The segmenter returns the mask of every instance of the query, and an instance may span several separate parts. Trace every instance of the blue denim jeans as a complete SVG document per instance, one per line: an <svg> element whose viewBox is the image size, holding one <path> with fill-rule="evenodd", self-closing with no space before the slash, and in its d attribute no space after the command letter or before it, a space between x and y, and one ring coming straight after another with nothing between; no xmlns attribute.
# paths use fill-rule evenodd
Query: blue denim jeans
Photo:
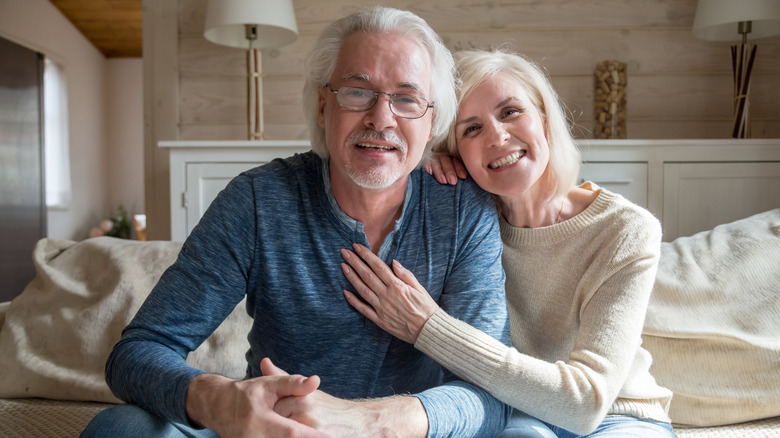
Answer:
<svg viewBox="0 0 780 438"><path fill-rule="evenodd" d="M134 405L126 404L120 404L102 411L90 422L80 436L86 438L98 437L105 438L155 437L160 438L219 438L215 432L204 429L194 429L182 424L173 423L155 416Z"/></svg>
<svg viewBox="0 0 780 438"><path fill-rule="evenodd" d="M580 437L597 438L677 438L672 428L671 424L667 423L627 416L610 415L605 418L595 431L587 435L578 435L556 426L544 422L521 412L515 410L505 430L499 438L576 438Z"/></svg>

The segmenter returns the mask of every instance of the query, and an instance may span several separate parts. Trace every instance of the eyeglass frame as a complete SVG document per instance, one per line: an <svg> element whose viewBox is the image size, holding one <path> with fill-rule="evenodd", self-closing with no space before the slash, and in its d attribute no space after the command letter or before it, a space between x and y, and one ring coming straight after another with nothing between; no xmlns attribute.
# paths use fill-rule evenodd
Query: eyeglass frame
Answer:
<svg viewBox="0 0 780 438"><path fill-rule="evenodd" d="M394 115L405 119L414 120L419 119L425 116L430 108L435 108L435 104L422 97L404 93L392 93L377 91L360 87L348 86L344 86L334 89L328 83L323 86L336 95L337 101L340 107L351 111L360 112L367 111L373 108L378 101L378 95L387 95L389 108ZM361 90L371 93L374 95L372 103L366 109L355 109L344 105L338 98L340 90L345 88ZM400 96L407 96L421 100L425 103L423 112L419 116L413 117L404 116L396 113L393 107L393 100Z"/></svg>

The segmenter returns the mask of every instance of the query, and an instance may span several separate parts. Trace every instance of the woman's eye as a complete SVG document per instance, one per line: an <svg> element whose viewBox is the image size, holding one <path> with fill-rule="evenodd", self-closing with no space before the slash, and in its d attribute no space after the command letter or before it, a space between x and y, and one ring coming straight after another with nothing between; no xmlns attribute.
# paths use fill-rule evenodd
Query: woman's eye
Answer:
<svg viewBox="0 0 780 438"><path fill-rule="evenodd" d="M503 118L509 117L520 114L522 112L520 109L516 108L507 108L503 110L502 115Z"/></svg>
<svg viewBox="0 0 780 438"><path fill-rule="evenodd" d="M472 125L465 128L462 134L462 137L466 137L475 132L480 128L476 125Z"/></svg>

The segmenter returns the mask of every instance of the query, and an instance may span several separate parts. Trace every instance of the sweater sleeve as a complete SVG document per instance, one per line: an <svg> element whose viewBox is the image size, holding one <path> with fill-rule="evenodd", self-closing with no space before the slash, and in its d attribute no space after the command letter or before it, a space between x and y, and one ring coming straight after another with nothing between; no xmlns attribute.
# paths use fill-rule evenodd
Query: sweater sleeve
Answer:
<svg viewBox="0 0 780 438"><path fill-rule="evenodd" d="M507 350L511 348L501 342L468 324L451 316L439 308L429 319L423 327L414 346L433 358L443 366L468 382L484 385L486 380L493 380L492 376L502 366ZM473 358L473 360L464 360L464 358Z"/></svg>
<svg viewBox="0 0 780 438"><path fill-rule="evenodd" d="M451 260L439 305L443 310L476 328L485 336L505 346L510 342L504 288L505 277L501 261L501 251L502 247L497 217L492 199L484 192L476 188L472 180L462 184L463 191L458 211L461 215L458 221L454 256ZM498 436L504 429L511 413L511 408L482 388L462 380L444 367L444 385L429 389L417 395L423 404L429 419L428 437L485 437ZM452 235L451 229L440 232Z"/></svg>
<svg viewBox="0 0 780 438"><path fill-rule="evenodd" d="M655 222L644 222L637 232L625 232L617 244L595 257L599 272L588 281L592 287L582 298L579 327L574 346L567 359L550 362L535 358L505 345L466 323L440 310L429 318L415 344L417 348L465 380L483 387L500 400L535 417L579 434L588 434L598 426L617 397L632 366L639 344L644 316L657 268L660 242L660 226ZM543 332L545 327L529 327L530 331ZM535 293L515 290L507 293Z"/></svg>

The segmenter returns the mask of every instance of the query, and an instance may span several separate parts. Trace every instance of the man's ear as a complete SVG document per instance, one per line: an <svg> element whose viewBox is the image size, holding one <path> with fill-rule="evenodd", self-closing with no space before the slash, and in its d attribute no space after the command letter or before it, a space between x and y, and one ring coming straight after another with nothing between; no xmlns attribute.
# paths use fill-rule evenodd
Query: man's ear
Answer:
<svg viewBox="0 0 780 438"><path fill-rule="evenodd" d="M434 132L435 116L436 116L435 113L434 113L431 118L431 125L428 140L426 141L430 142L433 139L434 135L433 130Z"/></svg>
<svg viewBox="0 0 780 438"><path fill-rule="evenodd" d="M318 112L317 121L319 126L324 129L325 128L325 124L324 109L326 101L326 95L324 91L324 87L320 87L318 90Z"/></svg>

